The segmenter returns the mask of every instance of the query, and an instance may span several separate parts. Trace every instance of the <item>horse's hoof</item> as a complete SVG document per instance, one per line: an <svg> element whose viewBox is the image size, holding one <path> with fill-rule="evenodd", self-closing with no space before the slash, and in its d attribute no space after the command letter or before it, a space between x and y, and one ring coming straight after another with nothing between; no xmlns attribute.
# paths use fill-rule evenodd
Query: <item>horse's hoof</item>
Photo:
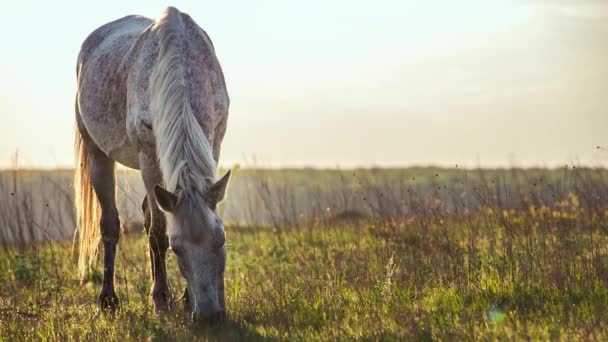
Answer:
<svg viewBox="0 0 608 342"><path fill-rule="evenodd" d="M153 306L154 304L154 311L157 316L159 316L167 313L170 312L171 309L170 304L164 301L154 301Z"/></svg>
<svg viewBox="0 0 608 342"><path fill-rule="evenodd" d="M171 310L171 306L170 303L171 299L169 295L165 292L157 292L159 293L154 293L153 292L152 297L154 308L155 313L158 315L169 312Z"/></svg>
<svg viewBox="0 0 608 342"><path fill-rule="evenodd" d="M100 311L105 314L108 313L112 314L118 309L119 305L119 300L114 291L106 291L102 289L102 291L99 296L97 301L98 307L98 313Z"/></svg>

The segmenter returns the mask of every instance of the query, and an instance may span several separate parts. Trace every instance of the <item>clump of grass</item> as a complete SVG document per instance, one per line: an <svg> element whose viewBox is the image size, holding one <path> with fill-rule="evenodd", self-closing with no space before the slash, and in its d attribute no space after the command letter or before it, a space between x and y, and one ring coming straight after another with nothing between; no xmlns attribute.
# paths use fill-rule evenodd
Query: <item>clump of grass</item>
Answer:
<svg viewBox="0 0 608 342"><path fill-rule="evenodd" d="M36 258L29 258L26 256L21 254L17 254L12 260L12 273L16 282L20 285L26 286L30 285L39 278L41 265L40 264L40 259Z"/></svg>

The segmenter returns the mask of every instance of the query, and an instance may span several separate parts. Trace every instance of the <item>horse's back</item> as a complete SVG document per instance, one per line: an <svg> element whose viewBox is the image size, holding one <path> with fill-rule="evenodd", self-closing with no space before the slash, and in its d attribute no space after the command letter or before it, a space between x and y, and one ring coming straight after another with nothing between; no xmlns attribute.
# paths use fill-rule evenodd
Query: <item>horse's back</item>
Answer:
<svg viewBox="0 0 608 342"><path fill-rule="evenodd" d="M127 16L103 25L91 33L83 42L78 59L78 104L81 121L88 134L99 148L109 156L123 164L132 167L137 167L137 152L135 147L128 139L126 124L126 83L127 73L121 68L131 49L142 33L153 21L147 18L139 16Z"/></svg>
<svg viewBox="0 0 608 342"><path fill-rule="evenodd" d="M137 37L147 26L153 22L150 18L134 15L129 15L103 25L98 28L88 35L82 44L78 60L79 64L87 61L92 53L95 53L96 49L120 48L119 44L131 41Z"/></svg>

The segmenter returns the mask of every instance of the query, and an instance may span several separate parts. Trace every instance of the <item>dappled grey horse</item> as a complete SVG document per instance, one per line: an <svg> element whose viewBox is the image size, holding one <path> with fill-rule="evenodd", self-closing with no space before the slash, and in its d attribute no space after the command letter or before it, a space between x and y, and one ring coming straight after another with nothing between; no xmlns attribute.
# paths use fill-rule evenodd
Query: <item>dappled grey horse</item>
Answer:
<svg viewBox="0 0 608 342"><path fill-rule="evenodd" d="M115 309L119 303L114 288L114 266L120 226L115 199L115 162L140 170L147 193L142 206L146 213L145 229L148 234L153 283L151 294L156 311L168 309L171 303L171 290L166 276L165 255L169 245L176 255L179 268L187 283L184 296L190 306L194 318L218 318L225 312L224 287L224 274L226 255L224 226L217 212L217 204L223 199L230 173L216 181L215 176L221 145L226 129L229 101L223 74L209 37L188 15L170 6L157 21L139 16L128 16L103 25L88 36L82 45L77 64L78 87L76 103L76 167L75 182L79 243L79 271L83 278L90 267L101 239L103 246L104 274L98 302L100 310Z"/></svg>

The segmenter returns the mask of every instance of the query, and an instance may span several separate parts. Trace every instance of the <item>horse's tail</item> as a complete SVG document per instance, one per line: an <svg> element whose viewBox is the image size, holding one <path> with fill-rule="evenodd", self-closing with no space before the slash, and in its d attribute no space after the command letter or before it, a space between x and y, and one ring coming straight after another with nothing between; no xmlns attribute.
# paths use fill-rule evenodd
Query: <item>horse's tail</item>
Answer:
<svg viewBox="0 0 608 342"><path fill-rule="evenodd" d="M101 218L101 208L91 183L90 164L88 153L77 124L75 130L75 168L74 183L77 233L79 237L79 250L78 267L79 275L82 281L85 277L96 256L97 251L100 239L100 230L98 226Z"/></svg>

